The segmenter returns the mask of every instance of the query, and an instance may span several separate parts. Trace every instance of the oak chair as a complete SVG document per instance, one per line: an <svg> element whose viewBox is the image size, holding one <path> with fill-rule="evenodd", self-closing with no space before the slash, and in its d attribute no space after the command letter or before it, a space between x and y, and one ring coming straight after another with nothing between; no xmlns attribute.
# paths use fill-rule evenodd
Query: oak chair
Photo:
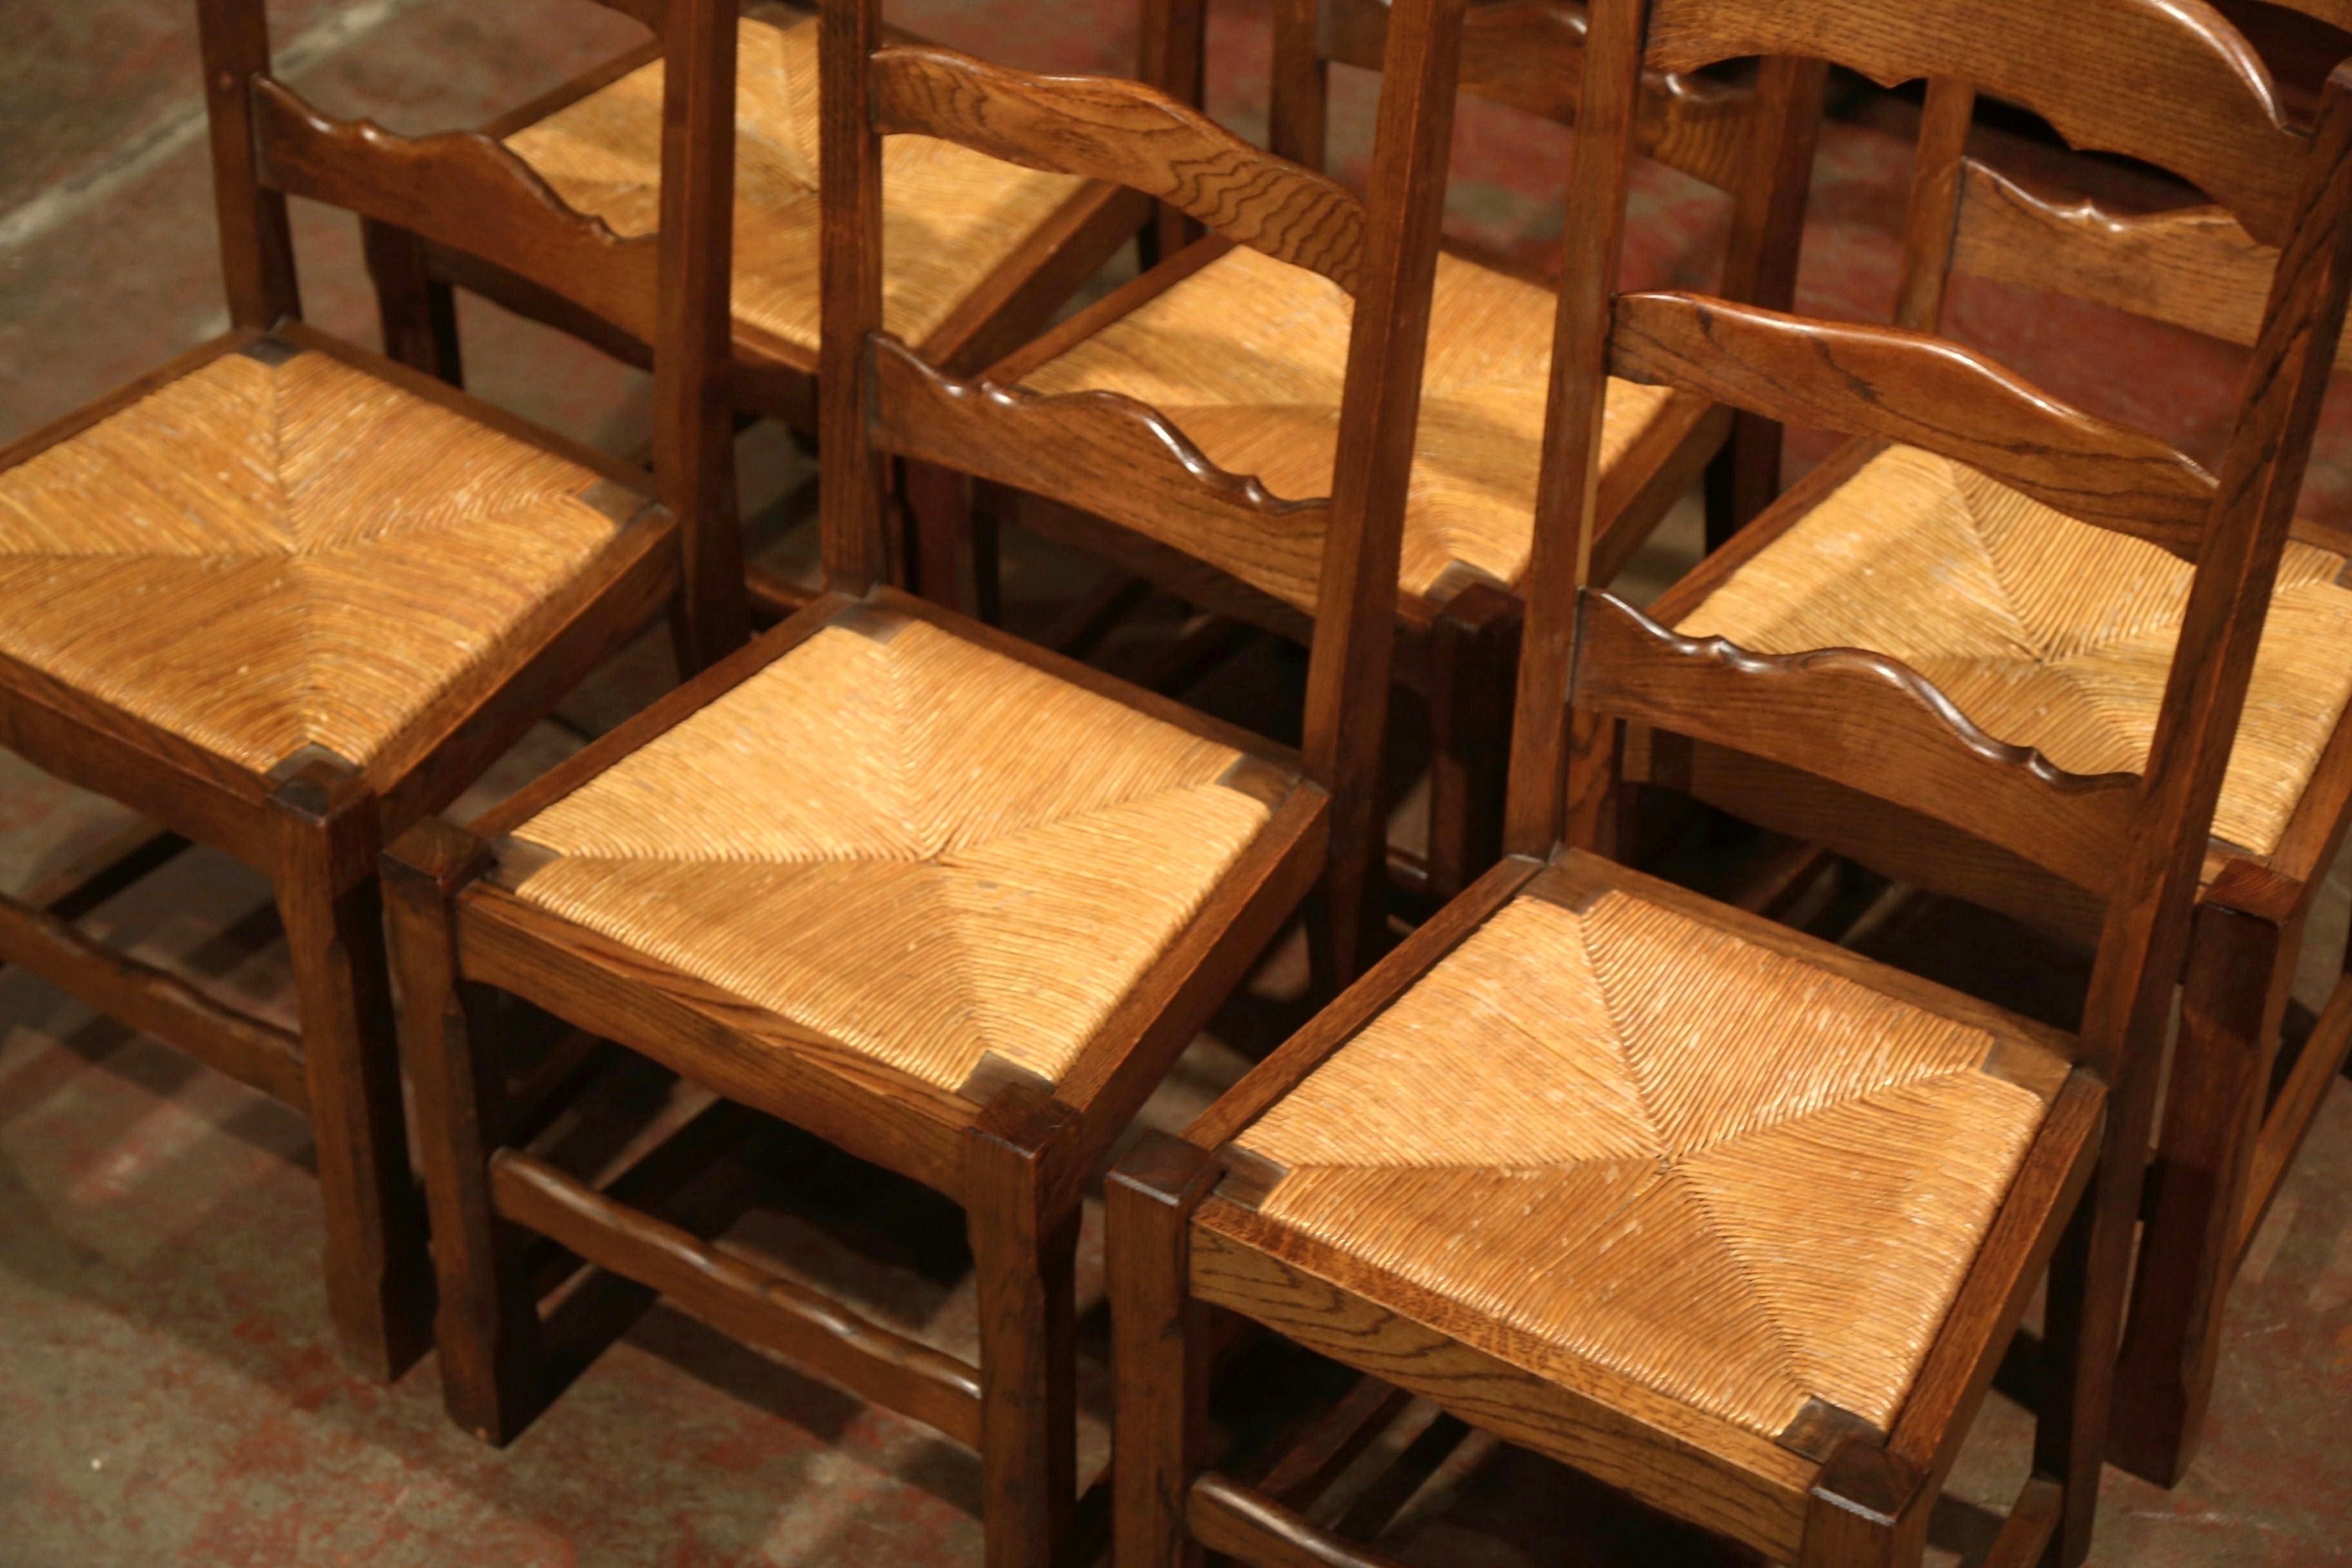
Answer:
<svg viewBox="0 0 2352 1568"><path fill-rule="evenodd" d="M1588 58L1525 655L1517 689L1507 858L1177 1138L1140 1145L1110 1181L1120 1568L1197 1563L1203 1548L1263 1564L1383 1563L1305 1517L1328 1465L1278 1461L1271 1491L1203 1468L1204 1314L1226 1310L1779 1562L1846 1565L1920 1562L1930 1508L2040 1278L2050 1278L2034 1470L1990 1553L1994 1564L2080 1563L2087 1553L2155 1081L2199 873L2352 283L2352 73L2333 79L2315 138L2280 127L2218 19L2169 0L1598 0ZM1832 325L1687 293L1613 295L1638 68L1687 69L1741 54L1830 57L1883 80L1959 79L2042 109L2074 137L2184 161L2282 254L2219 480L2147 437L2074 412L1958 344L1904 329ZM2195 560L2181 640L2143 770L2085 775L1984 735L1923 672L1882 652L1808 643L1769 650L1679 632L1591 587L1604 391L1610 374L1733 400L1767 416L1904 440L2080 507L2112 529L2162 535ZM1610 839L1626 723L1758 753L2056 863L2108 898L2083 1026L2068 1036L1631 871L1592 852ZM1415 0L1409 9L1456 26L1462 0Z"/></svg>
<svg viewBox="0 0 2352 1568"><path fill-rule="evenodd" d="M1076 1490L1072 1267L1081 1191L1118 1133L1362 819L1378 755L1412 402L1426 333L1425 279L1369 298L1349 358L1343 444L1356 458L1331 510L1303 758L884 584L879 443L982 441L1058 479L1228 496L1223 477L1189 468L1150 413L1118 399L968 394L884 328L886 136L925 135L1166 196L1245 244L1355 277L1362 252L1399 227L1433 233L1439 188L1419 129L1434 78L1412 72L1381 126L1383 145L1409 144L1366 214L1337 185L1248 145L1148 86L1107 79L1038 79L928 46L882 43L875 0L839 0L825 9L821 524L829 590L813 605L470 825L421 824L386 857L394 952L441 1288L437 1329L448 1405L458 1422L492 1442L512 1437L551 1393L529 1235L671 1296L705 1320L981 1449L991 1563L1067 1561ZM516 1137L505 1089L508 1043L480 1005L492 990L509 994L960 1202L974 1255L982 1353L975 1368L860 1319L722 1242L713 1244L565 1173Z"/></svg>
<svg viewBox="0 0 2352 1568"><path fill-rule="evenodd" d="M2285 1082L2271 1092L2281 1026L2310 910L2352 818L2351 535L2299 520L2294 525L2205 858L2185 970L2180 1028L2119 1379L2116 1458L2149 1480L2176 1484L2192 1458L2211 1389L2228 1285L2352 1044L2352 979L2336 985ZM1769 653L1850 642L1901 656L1987 731L2077 772L2138 771L2146 762L2192 574L2190 532L2135 523L2136 539L2100 526L2116 511L2152 515L2135 496L2040 493L1966 455L1952 460L1918 449L1909 431L1884 426L1824 465L1730 548L1654 606L1662 622ZM1963 152L1976 94L1963 80L1931 78L1921 128L1896 308L1899 325L1937 331L1949 277L1961 273L2088 300L2241 344L2258 342L2280 237L2221 204L2130 216L2041 196ZM1664 736L1636 739L1634 773L1750 820L1836 849L1902 881L1979 902L2086 950L2095 947L2103 910L2094 884L2029 855L1720 745ZM2193 521L2210 483L2193 465L2175 463L2165 507ZM2246 121L2284 121L2259 67L2230 47L2254 83L2235 98Z"/></svg>
<svg viewBox="0 0 2352 1568"><path fill-rule="evenodd" d="M953 143L902 139L890 148L891 193L884 226L894 242L883 288L888 330L947 369L970 374L1027 339L1143 224L1151 205L1118 184L1014 166ZM812 7L751 0L740 20L732 392L738 409L812 435L816 424L819 337L816 19ZM663 46L656 37L481 127L522 157L563 198L631 237L652 231L659 207ZM383 225L370 225L366 245L391 353L456 384L462 374L453 288L462 286L523 315L555 325L631 363L646 362L648 337L509 268ZM919 472L906 489L910 539L894 542L901 576L929 596L959 603L973 595L958 498ZM1163 71L1168 0L1142 0L1139 77ZM808 595L771 572L754 567L750 584L755 609L775 617L799 608ZM602 0L614 9L646 20L649 0Z"/></svg>
<svg viewBox="0 0 2352 1568"><path fill-rule="evenodd" d="M111 395L0 452L0 745L143 814L162 834L119 868L0 905L0 952L89 1004L311 1115L325 1208L328 1310L345 1354L373 1375L394 1376L425 1348L432 1283L407 1152L374 869L383 838L445 805L613 648L667 605L689 662L740 641L743 605L726 494L733 480L712 363L723 345L728 237L683 210L662 241L625 241L562 205L497 143L464 134L407 138L320 116L274 78L260 0L201 0L197 7L231 330ZM286 214L289 195L326 201L567 279L655 339L662 416L653 476L564 440L303 323ZM220 848L269 875L290 945L300 1026L292 1033L89 939L65 918L189 840ZM732 49L709 36L707 0L676 0L663 15L681 71L663 153L678 192L726 193L729 151L705 110L730 80Z"/></svg>
<svg viewBox="0 0 2352 1568"><path fill-rule="evenodd" d="M1307 636L1318 602L1322 531L1332 490L1352 279L1297 269L1214 234L1185 245L1182 215L1161 229L1167 259L974 377L968 395L1114 395L1160 409L1192 465L1230 476L1217 501L1195 488L1183 506L1154 490L1033 489L1017 513L1035 531L1094 553L1208 610L1298 641ZM1458 889L1497 853L1509 690L1535 489L1550 284L1449 241L1438 263L1429 376L1406 515L1398 600L1398 679L1430 701L1433 755L1430 844L1419 865L1400 863L1400 883L1444 897ZM1755 91L1663 73L1646 79L1641 141L1647 153L1736 195L1726 291L1785 305L1804 195L1801 160L1763 161L1761 149L1810 143L1779 129L1791 116L1810 126L1821 109L1819 73L1773 71ZM1723 445L1733 416L1703 399L1622 385L1610 419L1605 560L1628 557ZM1462 89L1571 124L1584 15L1567 0L1510 0L1474 10L1464 47ZM1323 158L1324 74L1332 60L1378 68L1387 6L1374 0L1283 0L1275 6L1274 152L1312 167ZM1200 0L1172 0L1171 91L1198 100ZM931 458L983 480L982 520L1008 510L1006 458L971 444ZM1778 440L1753 444L1751 493L1769 494Z"/></svg>

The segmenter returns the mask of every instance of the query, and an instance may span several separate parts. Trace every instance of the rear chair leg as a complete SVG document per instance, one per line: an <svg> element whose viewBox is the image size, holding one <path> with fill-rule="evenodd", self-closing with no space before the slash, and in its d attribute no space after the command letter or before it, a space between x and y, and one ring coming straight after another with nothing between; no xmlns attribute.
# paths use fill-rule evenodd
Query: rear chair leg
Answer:
<svg viewBox="0 0 2352 1568"><path fill-rule="evenodd" d="M2248 1189L2300 934L2247 914L2207 904L2197 910L2183 982L2182 1016L2156 1168L2155 1208L2143 1237L2116 1391L2110 1455L2118 1465L2160 1486L2178 1485L2196 1450L2213 1382L2226 1299L2235 1269L2236 1234Z"/></svg>
<svg viewBox="0 0 2352 1568"><path fill-rule="evenodd" d="M1070 1568L1076 1485L1074 1264L1083 1172L1075 1168L1076 1116L1037 1089L1016 1084L997 1093L971 1131L967 1146L967 1220L975 1265L980 1321L985 1561L989 1568Z"/></svg>
<svg viewBox="0 0 2352 1568"><path fill-rule="evenodd" d="M525 1263L526 1234L495 1214L490 1199L488 1159L505 1141L509 1111L502 1069L494 1053L475 1050L455 941L454 910L457 893L491 864L488 848L469 833L430 819L405 834L385 858L384 881L391 910L391 951L403 992L401 1039L415 1092L423 1174L433 1223L433 1252L440 1289L436 1328L445 1399L452 1418L487 1442L503 1445L528 1425L544 1400L539 1320Z"/></svg>
<svg viewBox="0 0 2352 1568"><path fill-rule="evenodd" d="M377 801L363 781L342 760L320 755L283 776L269 798L279 842L275 893L290 946L326 1223L326 1279L330 1315L346 1356L365 1373L389 1382L416 1360L427 1346L432 1285L421 1209L408 1163L402 1092L376 876Z"/></svg>
<svg viewBox="0 0 2352 1568"><path fill-rule="evenodd" d="M1186 1525L1188 1487L1205 1461L1204 1427L1209 1351L1188 1279L1191 1218L1220 1173L1213 1157L1192 1144L1152 1133L1121 1162L1107 1182L1107 1236L1116 1394L1114 1510L1115 1568L1201 1568L1204 1555Z"/></svg>
<svg viewBox="0 0 2352 1568"><path fill-rule="evenodd" d="M1448 599L1434 619L1430 642L1431 788L1429 809L1428 895L1441 904L1459 892L1500 858L1504 798L1507 773L1513 695L1521 626L1520 605L1506 592L1488 584L1474 583Z"/></svg>
<svg viewBox="0 0 2352 1568"><path fill-rule="evenodd" d="M454 288L429 276L423 242L410 232L370 219L361 219L365 262L376 292L384 355L459 388L463 383Z"/></svg>

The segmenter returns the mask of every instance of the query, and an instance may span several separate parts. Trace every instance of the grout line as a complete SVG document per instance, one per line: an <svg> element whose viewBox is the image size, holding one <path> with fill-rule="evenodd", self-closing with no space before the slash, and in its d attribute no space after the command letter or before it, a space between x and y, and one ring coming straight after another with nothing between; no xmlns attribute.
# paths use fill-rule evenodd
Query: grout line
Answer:
<svg viewBox="0 0 2352 1568"><path fill-rule="evenodd" d="M158 122L131 136L103 167L86 177L47 189L0 216L0 253L22 248L58 230L169 159L205 134L207 121L201 96L185 101ZM417 0L359 0L273 52L273 73L286 80L421 3Z"/></svg>

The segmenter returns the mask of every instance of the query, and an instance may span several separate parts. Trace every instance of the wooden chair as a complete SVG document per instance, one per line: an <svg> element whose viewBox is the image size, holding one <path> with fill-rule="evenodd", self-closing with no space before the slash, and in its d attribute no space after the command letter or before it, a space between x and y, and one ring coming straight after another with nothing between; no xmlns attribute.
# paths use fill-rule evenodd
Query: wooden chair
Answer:
<svg viewBox="0 0 2352 1568"><path fill-rule="evenodd" d="M2281 127L2216 19L2167 0L1598 0L1575 159L1544 494L1517 700L1507 858L1176 1139L1141 1145L1112 1176L1110 1220L1120 1568L1197 1562L1203 1547L1262 1564L1383 1563L1304 1517L1327 1465L1281 1461L1273 1493L1202 1468L1203 1311L1223 1308L1777 1561L1827 1565L1919 1563L1933 1500L2045 1265L2050 1278L2036 1467L1990 1553L1998 1565L2084 1561L2095 1504L2116 1341L2166 1021L2206 844L2352 279L2352 74L2334 79L2315 139ZM1682 69L1747 53L1830 55L1882 80L1960 79L2042 109L2077 140L2185 161L2282 253L2229 455L2217 481L2150 438L2070 410L1961 346L1902 329L1832 325L1684 293L1612 295L1638 67ZM1759 650L1675 631L1590 586L1607 374L1733 399L1764 416L1906 440L2089 511L2109 528L2166 538L2196 559L2182 637L2145 771L2085 776L1985 736L1920 672L1876 650ZM1626 722L1766 755L2054 863L2108 897L2088 1008L2069 1037L1619 867L1587 848L1607 841ZM1415 11L1454 26L1461 0L1413 0Z"/></svg>
<svg viewBox="0 0 2352 1568"><path fill-rule="evenodd" d="M903 139L892 146L885 310L888 330L955 374L974 373L1034 334L1147 219L1150 204L1118 184L1014 166L953 144ZM816 371L819 345L816 19L812 7L755 0L743 6L740 47L733 395L738 409L813 435L817 418ZM652 230L659 204L663 47L658 37L481 127L527 161L562 197L632 237ZM374 224L366 236L389 353L455 384L462 372L452 288L460 285L523 315L557 326L631 363L646 362L648 336L505 267ZM972 598L963 519L934 477L918 474L908 489L909 533L898 574L930 596L957 604ZM750 580L754 607L771 618L793 613L808 595L770 571L755 568ZM1140 77L1154 80L1165 51L1166 0L1143 0ZM646 0L602 0L642 20Z"/></svg>
<svg viewBox="0 0 2352 1568"><path fill-rule="evenodd" d="M62 917L122 881L117 871L0 906L0 959L26 965L82 1000L311 1115L326 1214L328 1307L345 1353L368 1373L389 1378L423 1352L430 1292L421 1212L408 1164L374 865L383 838L445 805L611 649L671 602L682 649L705 657L740 638L741 596L725 494L732 480L711 363L723 343L728 236L687 210L684 193L726 194L729 150L704 111L733 68L696 0L678 0L663 14L682 72L663 153L682 199L663 243L625 241L552 199L514 156L478 136L404 137L319 115L274 78L259 0L200 0L201 40L231 330L0 455L0 742L55 774L140 810L167 835L131 857L134 869L191 839L231 853L270 876L289 942L301 1020L298 1036L90 940ZM301 322L287 196L320 199L509 259L639 323L659 344L657 478L565 441Z"/></svg>
<svg viewBox="0 0 2352 1568"><path fill-rule="evenodd" d="M883 328L885 136L923 134L1174 200L1244 244L1354 279L1364 248L1402 226L1434 232L1437 154L1417 142L1364 210L1338 185L1252 147L1152 89L1129 81L1030 77L929 46L880 45L876 0L839 0L824 12L824 306L821 518L829 589L816 603L471 825L423 824L388 855L393 937L441 1287L437 1333L452 1415L489 1441L511 1438L551 1393L526 1234L674 1297L701 1319L981 1448L990 1563L1066 1561L1076 1498L1072 1264L1082 1187L1148 1093L1296 907L1368 795L1378 755L1413 388L1426 336L1426 279L1368 296L1349 363L1343 443L1358 457L1332 506L1303 758L883 584L879 441L982 441L1065 483L1204 491L1253 516L1219 474L1192 469L1153 414L1118 398L969 395ZM509 994L961 1203L975 1260L982 1352L977 1368L920 1346L557 1168L513 1134L505 1047L478 1004L488 987ZM1384 143L1413 137L1433 87L1417 77L1381 128Z"/></svg>
<svg viewBox="0 0 2352 1568"><path fill-rule="evenodd" d="M2210 1392L2229 1283L2352 1044L2352 979L2336 986L2291 1075L2272 1092L2281 1026L2310 910L2352 818L2351 534L2297 521L2207 849L2186 966L2180 1030L2118 1384L2116 1459L2151 1481L2176 1484L2192 1458ZM1811 475L1724 553L1657 602L1654 614L1689 635L1723 635L1760 652L1853 643L1901 656L1988 732L2081 773L2144 767L2193 574L2186 534L2143 529L2136 540L2100 526L2119 503L2024 490L1983 465L1921 451L1908 432L1884 426ZM1900 324L1935 331L1953 273L2063 294L2248 346L2256 343L2279 252L2223 205L2129 216L2040 196L1962 152L1976 95L1964 81L1931 80L1920 139L1897 302ZM1984 837L1959 832L1751 754L1664 736L1636 741L1633 772L1752 821L1835 849L1905 882L1985 904L2085 951L2096 946L2103 911L2094 884ZM2203 475L2184 466L2174 507L2189 518L2202 505Z"/></svg>
<svg viewBox="0 0 2352 1568"><path fill-rule="evenodd" d="M1332 487L1350 303L1347 279L1315 276L1214 236L1184 246L1181 221L1162 230L1168 259L986 370L965 396L1112 395L1163 410L1193 465L1228 474L1231 500L1174 507L1156 491L1038 489L1018 514L1034 530L1096 554L1202 607L1296 640L1306 637L1317 610L1324 502ZM1428 387L1412 479L1400 580L1398 677L1430 701L1434 758L1429 847L1421 865L1400 865L1401 883L1444 897L1457 890L1497 853L1509 688L1535 490L1550 284L1449 242L1439 262ZM1821 81L1772 77L1758 94L1659 74L1646 79L1642 143L1660 159L1738 194L1726 291L1786 305L1805 186L1751 153L1790 141L1777 129L1786 116L1818 117ZM1697 398L1623 385L1611 414L1604 561L1626 559L1723 446L1732 416ZM1475 10L1465 46L1463 88L1551 119L1572 122L1583 14L1562 0L1514 0ZM1274 151L1313 167L1323 155L1323 74L1330 60L1377 67L1387 6L1374 0L1282 0L1275 8ZM1173 0L1171 91L1198 98L1199 0ZM1011 483L1006 459L983 448L933 441L908 452L999 485ZM1752 494L1770 494L1777 443L1748 460ZM978 510L982 524L1013 503L984 491Z"/></svg>

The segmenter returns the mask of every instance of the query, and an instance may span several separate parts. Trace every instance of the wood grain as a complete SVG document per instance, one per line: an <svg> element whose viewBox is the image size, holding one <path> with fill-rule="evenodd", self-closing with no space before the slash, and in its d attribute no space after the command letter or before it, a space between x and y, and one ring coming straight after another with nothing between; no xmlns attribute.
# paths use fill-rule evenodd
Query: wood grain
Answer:
<svg viewBox="0 0 2352 1568"><path fill-rule="evenodd" d="M1217 234L1321 274L1356 293L1364 260L1364 208L1353 195L1336 182L1257 149L1167 94L1140 83L1104 78L1044 78L934 47L894 46L873 56L873 125L881 133L919 133L955 142L1019 165L1114 182L1143 192L1191 216Z"/></svg>
<svg viewBox="0 0 2352 1568"><path fill-rule="evenodd" d="M1617 303L1611 342L1612 372L1630 380L1686 387L1787 423L1883 437L1951 457L2074 518L2142 539L2193 562L2214 492L2212 476L2166 442L2065 406L1978 353L1945 340L1895 329L1820 321L1683 292L1625 295Z"/></svg>

